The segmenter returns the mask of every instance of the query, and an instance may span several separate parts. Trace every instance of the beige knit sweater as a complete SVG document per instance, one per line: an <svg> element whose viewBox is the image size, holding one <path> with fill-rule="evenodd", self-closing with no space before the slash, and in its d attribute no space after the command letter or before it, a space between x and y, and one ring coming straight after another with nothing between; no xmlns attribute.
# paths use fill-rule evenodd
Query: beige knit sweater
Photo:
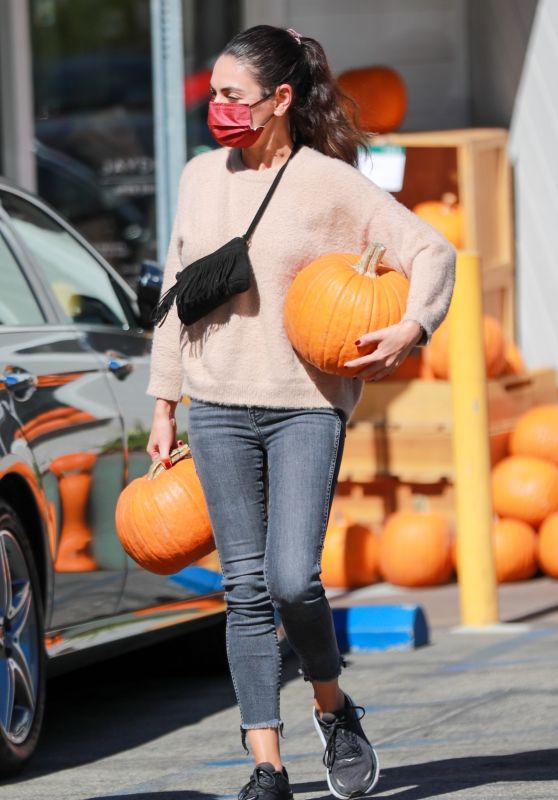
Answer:
<svg viewBox="0 0 558 800"><path fill-rule="evenodd" d="M174 305L162 325L154 328L148 395L177 401L184 395L216 403L276 407L338 407L350 416L362 393L362 380L325 374L301 359L290 344L283 325L283 305L287 290L296 273L316 257L332 251L361 253L371 240L387 245L383 263L403 272L411 281L405 318L418 321L427 331L428 339L447 313L454 282L455 250L437 231L348 164L304 145L292 158L252 238L249 254L255 278L249 291L239 294L191 326L181 325ZM178 204L164 270L163 293L174 283L176 272L246 231L279 168L256 170L245 167L239 148L221 148L194 157L185 165L180 180Z"/></svg>

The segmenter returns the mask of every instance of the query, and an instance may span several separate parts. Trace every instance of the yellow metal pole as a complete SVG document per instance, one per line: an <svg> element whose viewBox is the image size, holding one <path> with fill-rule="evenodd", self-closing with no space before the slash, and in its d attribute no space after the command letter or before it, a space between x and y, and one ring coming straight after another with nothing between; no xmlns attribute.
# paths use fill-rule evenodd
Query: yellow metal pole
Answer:
<svg viewBox="0 0 558 800"><path fill-rule="evenodd" d="M480 626L496 623L498 619L498 603L492 540L492 512L486 374L483 336L481 274L478 254L459 250L457 258L455 287L449 313L450 337L450 370L454 427L453 442L455 469L458 571L460 590L461 620L464 626Z"/></svg>

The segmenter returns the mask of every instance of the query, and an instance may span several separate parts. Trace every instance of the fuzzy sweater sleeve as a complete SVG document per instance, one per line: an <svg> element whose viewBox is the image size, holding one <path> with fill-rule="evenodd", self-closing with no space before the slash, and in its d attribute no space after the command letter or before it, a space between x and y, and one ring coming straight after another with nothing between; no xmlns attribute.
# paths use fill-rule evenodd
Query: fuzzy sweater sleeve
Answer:
<svg viewBox="0 0 558 800"><path fill-rule="evenodd" d="M425 345L447 314L454 286L456 252L454 247L432 226L395 199L390 193L382 189L355 169L344 164L346 176L345 189L347 202L352 204L361 238L363 250L370 242L381 242L387 247L381 262L403 273L410 281L407 305L403 320L414 320L424 327L425 335L419 344ZM350 180L347 169L351 171Z"/></svg>
<svg viewBox="0 0 558 800"><path fill-rule="evenodd" d="M368 238L370 242L377 238L386 245L384 263L404 273L410 282L406 310L402 320L415 320L425 329L426 335L420 344L426 344L447 313L451 299L455 280L456 251L452 244L432 226L400 203L392 195L371 183L375 210L368 226Z"/></svg>
<svg viewBox="0 0 558 800"><path fill-rule="evenodd" d="M150 365L150 374L146 394L178 402L182 396L183 370L181 352L181 336L186 336L185 329L177 314L176 306L174 302L163 323L154 327ZM180 232L180 221L184 211L187 164L182 172L179 184L177 206L165 262L161 296L175 281L176 273L182 269L181 256L183 241Z"/></svg>

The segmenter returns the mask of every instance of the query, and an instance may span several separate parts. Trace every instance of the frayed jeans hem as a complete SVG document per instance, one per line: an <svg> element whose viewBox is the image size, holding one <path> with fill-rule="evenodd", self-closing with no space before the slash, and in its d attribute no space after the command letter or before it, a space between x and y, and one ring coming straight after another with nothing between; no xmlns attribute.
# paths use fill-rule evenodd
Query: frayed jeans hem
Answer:
<svg viewBox="0 0 558 800"><path fill-rule="evenodd" d="M347 662L345 658L340 654L338 668L335 674L330 677L323 678L310 675L303 667L298 667L298 674L303 676L304 681L311 682L317 681L320 682L327 682L335 679L341 675L342 669L347 667Z"/></svg>
<svg viewBox="0 0 558 800"><path fill-rule="evenodd" d="M283 738L287 738L283 735L284 722L279 719L274 719L267 722L248 724L241 723L240 728L242 746L248 755L250 751L246 745L246 734L247 730L270 728L278 728L280 734Z"/></svg>

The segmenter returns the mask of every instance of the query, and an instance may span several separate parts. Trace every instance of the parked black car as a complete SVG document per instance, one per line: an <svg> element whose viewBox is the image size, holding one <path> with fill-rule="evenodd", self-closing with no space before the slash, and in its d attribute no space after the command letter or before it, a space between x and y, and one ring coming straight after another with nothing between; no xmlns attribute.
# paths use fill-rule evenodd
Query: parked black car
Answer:
<svg viewBox="0 0 558 800"><path fill-rule="evenodd" d="M224 618L224 602L219 572L208 572L194 565L171 577L147 573L128 557L115 534L114 504L125 484L146 471L150 462L146 451L154 400L146 395L151 338L147 321L152 302L157 299L160 273L155 265L146 266L137 294L72 227L46 204L0 179L0 773L6 775L20 769L36 747L42 723L46 675ZM178 405L178 430L187 428L187 406Z"/></svg>

